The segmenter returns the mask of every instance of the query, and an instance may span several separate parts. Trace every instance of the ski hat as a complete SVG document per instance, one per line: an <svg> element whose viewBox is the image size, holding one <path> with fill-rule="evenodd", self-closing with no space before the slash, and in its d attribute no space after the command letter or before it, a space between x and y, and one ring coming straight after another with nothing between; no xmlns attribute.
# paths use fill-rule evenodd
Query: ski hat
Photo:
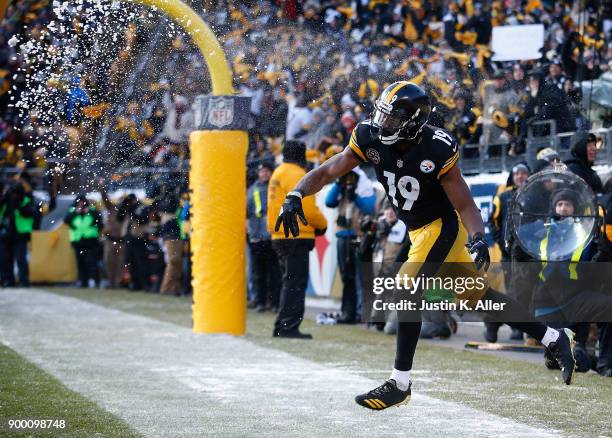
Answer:
<svg viewBox="0 0 612 438"><path fill-rule="evenodd" d="M574 207L574 213L577 213L578 208L579 204L578 199L579 201L580 196L577 192L571 189L561 189L554 194L552 199L551 208L553 214L556 206L559 201L567 201L571 202Z"/></svg>
<svg viewBox="0 0 612 438"><path fill-rule="evenodd" d="M291 141L286 141L285 145L283 149L283 161L289 163L304 164L306 161L306 147L304 143L299 141L289 140Z"/></svg>

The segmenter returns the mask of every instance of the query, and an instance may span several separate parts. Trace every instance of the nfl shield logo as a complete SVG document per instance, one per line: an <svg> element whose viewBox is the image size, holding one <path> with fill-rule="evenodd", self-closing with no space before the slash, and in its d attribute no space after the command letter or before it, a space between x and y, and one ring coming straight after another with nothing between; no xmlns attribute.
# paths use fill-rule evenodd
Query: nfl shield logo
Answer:
<svg viewBox="0 0 612 438"><path fill-rule="evenodd" d="M233 122L234 110L234 101L230 98L221 97L217 98L211 98L209 103L208 114L208 121L210 125L220 128L229 125Z"/></svg>

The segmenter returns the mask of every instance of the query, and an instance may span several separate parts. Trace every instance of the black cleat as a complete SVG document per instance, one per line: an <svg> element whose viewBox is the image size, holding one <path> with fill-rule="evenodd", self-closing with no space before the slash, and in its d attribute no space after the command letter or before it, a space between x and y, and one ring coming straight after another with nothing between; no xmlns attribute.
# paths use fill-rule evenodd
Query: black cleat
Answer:
<svg viewBox="0 0 612 438"><path fill-rule="evenodd" d="M364 394L359 395L355 397L355 402L364 407L373 410L383 410L392 406L398 406L409 403L411 396L411 381L407 390L403 391L398 388L395 380L389 379L380 386Z"/></svg>
<svg viewBox="0 0 612 438"><path fill-rule="evenodd" d="M544 362L547 369L552 370L560 370L560 367L555 356L554 355L548 348L544 348Z"/></svg>
<svg viewBox="0 0 612 438"><path fill-rule="evenodd" d="M571 385L576 366L576 361L573 352L575 342L574 339L574 332L566 328L564 328L559 330L559 337L556 341L549 344L548 348L555 358L560 366L563 380L567 385Z"/></svg>

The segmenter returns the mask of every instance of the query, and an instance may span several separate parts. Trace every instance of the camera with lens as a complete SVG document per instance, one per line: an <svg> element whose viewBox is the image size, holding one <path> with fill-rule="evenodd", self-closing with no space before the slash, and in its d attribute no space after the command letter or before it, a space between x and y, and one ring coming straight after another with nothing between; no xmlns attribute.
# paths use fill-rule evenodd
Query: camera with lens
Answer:
<svg viewBox="0 0 612 438"><path fill-rule="evenodd" d="M382 219L378 223L376 227L376 236L377 240L379 240L387 237L391 231L393 225L386 221L387 220Z"/></svg>
<svg viewBox="0 0 612 438"><path fill-rule="evenodd" d="M342 193L349 201L354 201L355 197L355 192L357 185L359 177L357 173L353 172L349 172L349 173L343 176L339 179L339 183L342 189Z"/></svg>

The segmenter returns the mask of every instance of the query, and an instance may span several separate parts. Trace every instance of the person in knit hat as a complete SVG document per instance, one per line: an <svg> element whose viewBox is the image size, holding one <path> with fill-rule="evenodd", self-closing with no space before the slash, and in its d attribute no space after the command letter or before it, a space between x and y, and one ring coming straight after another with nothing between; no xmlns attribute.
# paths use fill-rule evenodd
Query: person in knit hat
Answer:
<svg viewBox="0 0 612 438"><path fill-rule="evenodd" d="M570 171L582 178L591 188L596 193L603 193L603 186L601 180L597 173L592 168L596 157L597 149L596 144L597 140L594 134L587 134L578 136L571 149L572 158L565 163Z"/></svg>

